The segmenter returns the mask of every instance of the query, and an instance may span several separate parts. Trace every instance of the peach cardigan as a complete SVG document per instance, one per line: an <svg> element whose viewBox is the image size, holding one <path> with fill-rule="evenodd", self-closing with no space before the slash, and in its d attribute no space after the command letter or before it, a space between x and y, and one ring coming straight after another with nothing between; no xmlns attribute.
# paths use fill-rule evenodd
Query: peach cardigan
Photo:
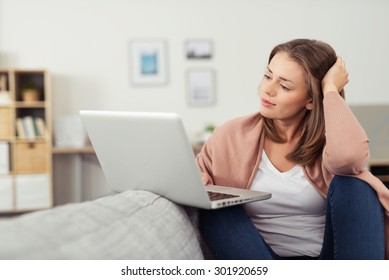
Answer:
<svg viewBox="0 0 389 280"><path fill-rule="evenodd" d="M365 181L376 191L385 212L385 238L386 242L385 251L386 258L389 258L389 191L383 183L369 172L366 167L369 159L369 151L367 135L341 96L336 92L328 92L323 99L326 136L326 143L322 155L313 165L304 167L304 172L307 178L322 196L326 197L329 185L334 175L342 175L353 176ZM196 159L201 172L204 183L242 188L250 188L261 158L264 141L263 122L260 114L258 113L231 120L217 128L202 149Z"/></svg>

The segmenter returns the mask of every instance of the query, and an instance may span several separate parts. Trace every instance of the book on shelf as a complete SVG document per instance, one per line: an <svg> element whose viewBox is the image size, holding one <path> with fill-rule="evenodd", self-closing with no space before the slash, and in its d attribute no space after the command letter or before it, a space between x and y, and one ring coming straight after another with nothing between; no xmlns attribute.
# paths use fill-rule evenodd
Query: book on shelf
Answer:
<svg viewBox="0 0 389 280"><path fill-rule="evenodd" d="M23 118L24 129L25 135L28 140L34 140L36 137L34 125L33 121L33 117L31 116L27 116Z"/></svg>
<svg viewBox="0 0 389 280"><path fill-rule="evenodd" d="M16 125L16 129L18 138L21 139L35 140L36 139L45 138L46 136L46 132L45 123L43 119L39 117L27 116L21 118L17 118Z"/></svg>
<svg viewBox="0 0 389 280"><path fill-rule="evenodd" d="M26 139L26 137L24 128L23 119L21 118L17 118L16 123L16 129L17 135L19 139Z"/></svg>
<svg viewBox="0 0 389 280"><path fill-rule="evenodd" d="M39 137L44 138L46 137L46 133L47 133L45 126L45 123L43 119L39 117L38 117L34 119L35 126L37 134Z"/></svg>

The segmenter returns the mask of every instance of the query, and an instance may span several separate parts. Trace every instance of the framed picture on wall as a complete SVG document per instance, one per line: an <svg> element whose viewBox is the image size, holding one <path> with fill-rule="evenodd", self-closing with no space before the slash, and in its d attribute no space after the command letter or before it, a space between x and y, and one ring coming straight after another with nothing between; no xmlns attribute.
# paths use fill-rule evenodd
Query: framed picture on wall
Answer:
<svg viewBox="0 0 389 280"><path fill-rule="evenodd" d="M210 69L195 69L197 70L192 69L187 72L187 83L188 91L187 95L188 105L193 106L208 106L216 104L215 81L215 74L214 70Z"/></svg>
<svg viewBox="0 0 389 280"><path fill-rule="evenodd" d="M213 54L213 44L211 40L201 39L190 39L192 40L187 40L185 44L186 48L186 55L187 59L211 59Z"/></svg>
<svg viewBox="0 0 389 280"><path fill-rule="evenodd" d="M133 85L161 85L167 83L167 75L166 42L163 40L133 40L130 44L130 62L131 76L131 81Z"/></svg>

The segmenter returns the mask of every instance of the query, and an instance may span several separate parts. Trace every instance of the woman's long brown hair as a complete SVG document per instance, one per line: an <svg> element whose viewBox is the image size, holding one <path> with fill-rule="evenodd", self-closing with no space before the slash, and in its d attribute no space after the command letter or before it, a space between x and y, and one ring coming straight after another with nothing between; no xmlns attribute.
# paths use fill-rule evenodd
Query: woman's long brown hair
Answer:
<svg viewBox="0 0 389 280"><path fill-rule="evenodd" d="M308 86L308 94L313 102L313 106L312 110L307 110L305 117L303 120L304 130L301 138L293 150L287 156L288 160L295 162L304 166L313 164L320 156L323 150L325 143L325 130L323 106L323 95L321 82L326 73L336 61L337 57L333 48L329 45L321 41L305 39L298 39L277 45L272 51L269 57L268 64L276 54L280 52L285 52L304 69L306 75L305 80ZM280 143L286 141L277 134L273 120L264 118L264 123L265 135L272 141ZM344 99L344 91L342 90L340 94Z"/></svg>

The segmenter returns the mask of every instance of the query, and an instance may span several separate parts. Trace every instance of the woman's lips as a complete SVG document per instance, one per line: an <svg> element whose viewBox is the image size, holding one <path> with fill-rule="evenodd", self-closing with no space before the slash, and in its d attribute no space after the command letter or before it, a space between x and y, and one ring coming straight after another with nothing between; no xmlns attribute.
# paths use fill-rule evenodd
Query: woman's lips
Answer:
<svg viewBox="0 0 389 280"><path fill-rule="evenodd" d="M271 107L276 106L276 105L265 99L261 99L262 105L266 107Z"/></svg>

